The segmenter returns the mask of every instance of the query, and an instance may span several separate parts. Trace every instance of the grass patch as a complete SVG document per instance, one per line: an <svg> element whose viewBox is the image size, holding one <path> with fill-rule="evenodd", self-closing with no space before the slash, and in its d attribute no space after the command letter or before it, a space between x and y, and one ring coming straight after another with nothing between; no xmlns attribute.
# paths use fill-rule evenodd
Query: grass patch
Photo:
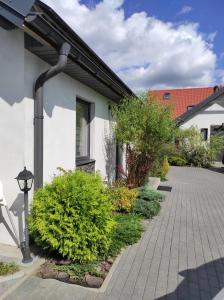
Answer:
<svg viewBox="0 0 224 300"><path fill-rule="evenodd" d="M4 262L0 262L0 276L9 275L14 273L18 271L19 269L17 265L13 262L8 263Z"/></svg>
<svg viewBox="0 0 224 300"><path fill-rule="evenodd" d="M130 214L119 214L115 216L116 225L113 232L112 237L112 241L109 249L107 253L107 256L109 256L113 257L119 254L122 248L126 246L131 245L135 243L139 240L141 236L141 232L143 231L141 223L141 217L139 216L134 215Z"/></svg>

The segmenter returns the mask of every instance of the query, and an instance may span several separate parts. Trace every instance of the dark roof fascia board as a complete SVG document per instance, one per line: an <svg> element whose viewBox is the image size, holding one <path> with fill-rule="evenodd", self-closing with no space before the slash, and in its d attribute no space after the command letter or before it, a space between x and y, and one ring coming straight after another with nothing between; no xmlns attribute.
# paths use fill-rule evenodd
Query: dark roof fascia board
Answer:
<svg viewBox="0 0 224 300"><path fill-rule="evenodd" d="M213 101L217 99L217 98L223 94L224 94L224 89L221 89L221 90L214 93L210 96L208 97L197 105L190 110L181 115L180 117L176 118L176 121L179 126L183 124L187 121L193 117L199 113L197 112L199 112Z"/></svg>
<svg viewBox="0 0 224 300"><path fill-rule="evenodd" d="M57 49L60 44L65 41L69 43L72 47L70 58L77 63L88 72L116 93L121 98L127 95L130 96L135 96L132 90L118 77L86 43L63 21L50 7L38 0L35 3L34 8L37 14L35 19L30 22L24 22L25 26L34 31L38 34L55 48Z"/></svg>

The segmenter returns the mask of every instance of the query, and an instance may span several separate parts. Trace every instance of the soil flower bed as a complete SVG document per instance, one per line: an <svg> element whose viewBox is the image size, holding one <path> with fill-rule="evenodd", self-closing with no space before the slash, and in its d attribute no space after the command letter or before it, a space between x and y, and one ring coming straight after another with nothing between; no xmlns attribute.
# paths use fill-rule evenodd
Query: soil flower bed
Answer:
<svg viewBox="0 0 224 300"><path fill-rule="evenodd" d="M114 261L111 257L106 260L97 262L91 262L83 264L78 263L74 263L69 260L55 260L53 259L49 260L42 265L37 275L44 279L50 278L58 280L64 282L72 284L76 284L81 285L87 287L98 288L102 285L104 280L109 272L110 269Z"/></svg>
<svg viewBox="0 0 224 300"><path fill-rule="evenodd" d="M72 284L76 284L81 285L87 287L98 288L102 285L112 266L117 256L121 251L121 249L129 245L133 244L137 242L141 236L142 230L141 218L130 214L125 215L121 214L116 214L115 219L117 224L113 232L111 245L109 249L105 258L100 257L97 261L83 262L74 262L68 259L55 259L51 258L46 261L40 268L37 275L44 279L50 278Z"/></svg>

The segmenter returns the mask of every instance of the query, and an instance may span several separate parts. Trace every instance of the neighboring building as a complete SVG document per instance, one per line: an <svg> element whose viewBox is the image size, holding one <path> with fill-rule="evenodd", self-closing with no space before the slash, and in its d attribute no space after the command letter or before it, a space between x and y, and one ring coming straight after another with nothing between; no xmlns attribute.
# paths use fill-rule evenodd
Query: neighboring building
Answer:
<svg viewBox="0 0 224 300"><path fill-rule="evenodd" d="M159 103L165 105L169 105L173 106L173 117L177 122L180 127L184 128L188 128L192 126L197 127L201 132L206 140L210 138L210 135L218 133L223 130L224 118L224 91L223 87L214 86L216 87L197 88L193 88L151 91L150 94L151 96L155 96Z"/></svg>
<svg viewBox="0 0 224 300"><path fill-rule="evenodd" d="M126 95L134 94L121 80L83 41L52 9L39 1L25 0L13 1L0 1L0 139L1 143L0 152L0 179L3 183L6 199L19 232L20 240L23 240L23 197L18 188L15 178L25 165L35 176L35 188L41 187L43 182L48 182L57 172L57 167L68 169L79 167L90 170L100 171L103 178L110 180L115 178L116 162L116 147L111 130L112 121L111 112L111 105L118 102ZM0 243L14 244L14 236L6 215L4 207L0 205Z"/></svg>
<svg viewBox="0 0 224 300"><path fill-rule="evenodd" d="M224 89L223 88L219 89L216 89L216 91L197 105L177 118L176 120L178 124L181 128L188 128L192 126L197 127L201 132L204 136L205 140L209 139L211 135L219 134L223 132L224 118Z"/></svg>
<svg viewBox="0 0 224 300"><path fill-rule="evenodd" d="M213 93L213 87L207 87L205 88L191 88L177 89L155 90L149 91L150 95L155 96L158 101L162 104L168 105L172 105L173 107L173 118L175 119L191 109Z"/></svg>

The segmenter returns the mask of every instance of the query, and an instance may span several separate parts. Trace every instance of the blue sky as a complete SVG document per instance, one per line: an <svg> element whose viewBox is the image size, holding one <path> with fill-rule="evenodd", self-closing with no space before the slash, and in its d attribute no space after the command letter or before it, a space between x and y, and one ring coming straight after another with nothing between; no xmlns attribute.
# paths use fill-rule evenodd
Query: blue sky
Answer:
<svg viewBox="0 0 224 300"><path fill-rule="evenodd" d="M216 34L214 41L214 50L217 54L219 58L219 65L224 67L224 51L224 26L223 22L224 2L223 0L191 0L187 1L179 0L126 0L123 5L125 13L125 17L127 18L131 15L136 12L146 11L149 15L153 15L158 18L167 22L173 22L177 23L182 22L192 22L199 23L200 28L198 29L203 33L207 33L207 34L215 32ZM95 5L101 1L99 0L82 0L81 2L85 4L90 7ZM187 8L185 14L184 12L180 13L183 7ZM168 4L164 5L165 1Z"/></svg>
<svg viewBox="0 0 224 300"><path fill-rule="evenodd" d="M197 0L183 1L179 0L77 0L43 0L62 16L67 22L123 80L135 90L181 87L207 86L222 83L224 79L224 30L223 21L224 1L220 0L207 1Z"/></svg>
<svg viewBox="0 0 224 300"><path fill-rule="evenodd" d="M142 0L136 1L126 0L124 7L126 15L127 17L137 11L141 11L143 10L165 21L177 22L194 22L199 23L199 30L203 33L207 33L207 34L215 32L216 36L214 40L214 49L218 56L223 56L222 53L224 53L224 27L223 23L224 1L222 0L199 0L193 1L173 0L163 1L165 0ZM180 13L183 7L189 8L189 10L187 9L186 13ZM224 66L224 57L219 61L220 66ZM165 1L167 5L164 5Z"/></svg>

